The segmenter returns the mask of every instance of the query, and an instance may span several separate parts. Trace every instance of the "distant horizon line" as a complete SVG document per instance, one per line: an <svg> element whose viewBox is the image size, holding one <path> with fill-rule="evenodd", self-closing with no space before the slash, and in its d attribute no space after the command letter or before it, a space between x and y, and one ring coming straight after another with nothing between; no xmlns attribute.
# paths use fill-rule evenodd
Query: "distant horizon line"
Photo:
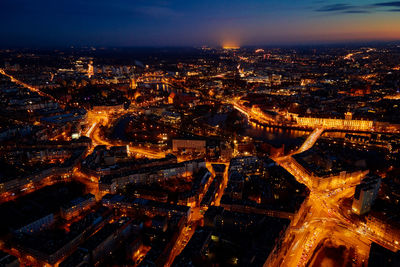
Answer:
<svg viewBox="0 0 400 267"><path fill-rule="evenodd" d="M202 45L29 45L31 46L23 45L16 45L4 46L0 45L0 50L15 49L85 49L83 48L92 49L148 49L189 48L200 49L205 47L210 48L222 48L225 46L221 44L217 45L213 45L206 44ZM392 45L400 44L400 39L396 40L368 40L346 41L336 41L329 42L319 41L303 43L292 43L270 44L257 44L235 45L231 45L240 48L278 48L283 47L287 48L302 47L318 47L341 46L357 46L373 44L374 45L387 45L394 44Z"/></svg>

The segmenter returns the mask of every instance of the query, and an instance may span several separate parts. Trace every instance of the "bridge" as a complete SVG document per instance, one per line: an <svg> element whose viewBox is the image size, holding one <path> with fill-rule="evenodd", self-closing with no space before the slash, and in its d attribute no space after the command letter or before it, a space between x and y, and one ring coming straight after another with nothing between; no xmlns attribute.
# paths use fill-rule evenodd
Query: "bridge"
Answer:
<svg viewBox="0 0 400 267"><path fill-rule="evenodd" d="M314 145L321 135L323 133L324 129L322 128L316 128L308 137L304 143L302 145L296 152L295 154L298 154L308 150Z"/></svg>

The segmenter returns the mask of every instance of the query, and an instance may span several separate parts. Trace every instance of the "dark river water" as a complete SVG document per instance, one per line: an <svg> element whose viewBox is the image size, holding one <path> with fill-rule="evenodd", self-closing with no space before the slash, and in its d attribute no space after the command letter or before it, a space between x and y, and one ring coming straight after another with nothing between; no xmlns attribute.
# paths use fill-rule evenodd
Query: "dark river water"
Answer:
<svg viewBox="0 0 400 267"><path fill-rule="evenodd" d="M268 127L254 126L251 124L249 124L247 129L244 130L241 134L250 136L255 139L262 140L283 140L288 139L286 140L296 139L300 137L306 137L311 134L311 131L307 131L294 129L290 129L276 128ZM327 137L342 138L346 137L344 132L324 132L322 136Z"/></svg>
<svg viewBox="0 0 400 267"><path fill-rule="evenodd" d="M248 124L246 129L241 132L240 134L252 137L253 139L262 140L269 140L267 141L278 140L282 142L286 141L290 144L294 140L302 137L306 138L312 131L297 130L293 129L287 129L267 127L263 127L255 126ZM125 133L125 129L130 121L133 117L128 115L121 118L116 125L112 134L112 139L116 139L126 141L128 139ZM345 133L339 132L326 132L322 135L326 137L344 138Z"/></svg>

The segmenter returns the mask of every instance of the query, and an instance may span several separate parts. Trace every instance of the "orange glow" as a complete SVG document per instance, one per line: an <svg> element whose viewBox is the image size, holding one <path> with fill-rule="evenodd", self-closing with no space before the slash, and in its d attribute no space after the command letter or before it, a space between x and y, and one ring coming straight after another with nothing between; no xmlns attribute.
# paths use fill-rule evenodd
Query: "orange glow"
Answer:
<svg viewBox="0 0 400 267"><path fill-rule="evenodd" d="M240 48L240 47L237 41L234 41L230 40L228 41L224 41L222 44L223 49L231 50L235 50Z"/></svg>
<svg viewBox="0 0 400 267"><path fill-rule="evenodd" d="M223 49L230 50L235 50L240 49L240 46L229 45L225 45L224 44Z"/></svg>

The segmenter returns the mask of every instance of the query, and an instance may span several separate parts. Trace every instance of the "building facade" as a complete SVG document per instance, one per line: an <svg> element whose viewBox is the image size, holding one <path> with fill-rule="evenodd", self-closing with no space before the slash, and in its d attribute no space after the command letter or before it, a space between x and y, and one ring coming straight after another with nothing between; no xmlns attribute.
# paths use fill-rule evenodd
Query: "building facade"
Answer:
<svg viewBox="0 0 400 267"><path fill-rule="evenodd" d="M378 176L368 176L360 184L356 186L352 207L352 211L358 215L362 215L369 212L373 203L375 200L378 194L381 182L381 178Z"/></svg>

